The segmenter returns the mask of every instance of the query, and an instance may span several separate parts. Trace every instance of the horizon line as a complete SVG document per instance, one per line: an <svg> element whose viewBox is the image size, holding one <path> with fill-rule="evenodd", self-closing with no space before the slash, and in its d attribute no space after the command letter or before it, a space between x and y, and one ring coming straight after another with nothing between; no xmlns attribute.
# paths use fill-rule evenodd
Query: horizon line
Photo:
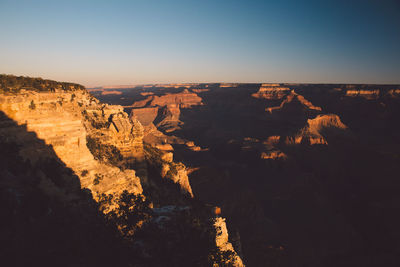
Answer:
<svg viewBox="0 0 400 267"><path fill-rule="evenodd" d="M117 85L119 84L110 85L84 86L88 89L127 89L134 88L142 86L173 85L189 85L212 84L236 84L241 85L250 84L254 85L261 84L278 84L289 85L300 84L307 85L305 84L314 85L382 85L386 86L389 85L400 86L400 83L371 83L349 82L173 82L159 83L141 83L135 84Z"/></svg>

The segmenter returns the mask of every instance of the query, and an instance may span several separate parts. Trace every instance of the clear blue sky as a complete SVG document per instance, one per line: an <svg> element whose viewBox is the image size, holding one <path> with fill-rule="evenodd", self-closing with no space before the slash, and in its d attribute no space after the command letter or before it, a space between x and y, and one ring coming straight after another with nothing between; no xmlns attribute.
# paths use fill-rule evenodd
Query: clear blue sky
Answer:
<svg viewBox="0 0 400 267"><path fill-rule="evenodd" d="M87 86L167 82L287 82L400 83L400 0L333 1L329 0L303 1L241 1L207 0L187 1L161 0L103 1L99 0L87 1L49 1L34 1L0 0L0 73L34 76L59 80L79 82Z"/></svg>

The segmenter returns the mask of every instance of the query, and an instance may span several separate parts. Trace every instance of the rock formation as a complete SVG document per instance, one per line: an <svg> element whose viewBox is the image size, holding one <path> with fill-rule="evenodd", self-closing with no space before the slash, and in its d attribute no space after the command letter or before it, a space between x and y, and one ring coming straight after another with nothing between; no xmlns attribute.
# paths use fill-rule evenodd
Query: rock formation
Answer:
<svg viewBox="0 0 400 267"><path fill-rule="evenodd" d="M225 219L221 217L216 217L214 220L214 226L216 233L216 245L220 250L222 253L226 252L230 253L230 255L229 260L224 263L228 265L229 266L241 267L244 266L244 265L241 259L235 251L232 245L229 241L228 231L226 226Z"/></svg>
<svg viewBox="0 0 400 267"><path fill-rule="evenodd" d="M195 93L200 93L207 92L210 90L208 89L191 89L191 91Z"/></svg>
<svg viewBox="0 0 400 267"><path fill-rule="evenodd" d="M145 149L146 157L149 163L156 167L159 171L162 178L170 180L179 185L181 192L188 195L193 198L194 197L191 186L189 182L188 173L187 169L185 165L181 163L177 163L173 162L173 152L166 152L158 149L147 144L147 149Z"/></svg>
<svg viewBox="0 0 400 267"><path fill-rule="evenodd" d="M306 99L301 95L297 94L293 89L285 98L281 103L280 106L274 107L267 107L266 110L268 113L273 114L278 112L282 113L286 113L288 114L295 110L298 111L306 112L321 111L321 108L313 105L311 102Z"/></svg>
<svg viewBox="0 0 400 267"><path fill-rule="evenodd" d="M146 127L153 123L153 122L156 118L158 114L159 107L150 107L146 108L140 108L132 109L131 113L131 117L139 118L140 121L143 126Z"/></svg>
<svg viewBox="0 0 400 267"><path fill-rule="evenodd" d="M105 95L121 95L122 93L121 91L113 90L105 90L100 94Z"/></svg>
<svg viewBox="0 0 400 267"><path fill-rule="evenodd" d="M389 91L388 94L389 96L396 97L400 96L400 89L393 89Z"/></svg>
<svg viewBox="0 0 400 267"><path fill-rule="evenodd" d="M135 116L142 123L147 126L153 123L158 128L170 132L174 131L179 128L182 123L179 119L180 115L180 109L187 108L198 105L203 105L202 100L196 93L192 93L185 89L181 93L171 94L167 94L160 96L152 95L143 100L133 103L132 107L131 116Z"/></svg>
<svg viewBox="0 0 400 267"><path fill-rule="evenodd" d="M315 119L309 119L306 126L298 132L295 136L291 137L287 137L285 143L288 144L292 144L327 145L328 143L324 136L327 132L334 133L338 133L342 132L347 129L347 126L343 124L338 116L334 114L326 114L322 115L318 115Z"/></svg>
<svg viewBox="0 0 400 267"><path fill-rule="evenodd" d="M160 96L156 96L152 95L144 100L136 102L131 106L135 108L148 107L160 106L158 107L174 104L172 105L177 105L181 108L188 108L195 105L202 105L202 98L198 97L196 93L191 93L186 89L180 93L172 94L167 94Z"/></svg>
<svg viewBox="0 0 400 267"><path fill-rule="evenodd" d="M218 86L221 88L233 88L238 86L238 84L236 83L222 83Z"/></svg>
<svg viewBox="0 0 400 267"><path fill-rule="evenodd" d="M0 109L10 118L20 124L26 124L28 130L36 133L38 137L53 147L58 157L79 176L82 187L90 189L95 193L100 194L120 193L124 190L137 194L142 192L140 181L133 170L123 170L96 160L86 145L87 139L92 133L104 130L104 135L111 139L121 141L114 144L127 145L124 140L109 134L105 124L96 125L90 118L104 114L101 122L106 121L115 114L116 110L100 104L85 91L81 90L68 91L58 90L54 92L37 92L22 90L17 95L7 94L0 95ZM35 151L28 151L25 155L28 159L35 161ZM131 140L137 144L138 140ZM116 109L121 112L121 108Z"/></svg>
<svg viewBox="0 0 400 267"><path fill-rule="evenodd" d="M351 97L359 97L364 98L369 100L376 99L378 98L380 94L380 90L364 90L360 89L358 90L347 90L346 92L346 96Z"/></svg>
<svg viewBox="0 0 400 267"><path fill-rule="evenodd" d="M257 93L252 94L252 96L256 98L269 99L281 99L291 93L291 89L287 87L280 87L279 84L263 84Z"/></svg>

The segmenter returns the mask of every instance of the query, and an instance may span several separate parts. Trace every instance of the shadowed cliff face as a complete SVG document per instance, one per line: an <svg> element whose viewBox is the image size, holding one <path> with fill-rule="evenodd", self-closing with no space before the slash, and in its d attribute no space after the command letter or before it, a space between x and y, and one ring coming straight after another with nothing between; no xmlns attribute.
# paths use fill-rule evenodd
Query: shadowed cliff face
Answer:
<svg viewBox="0 0 400 267"><path fill-rule="evenodd" d="M172 144L175 158L191 168L190 179L194 194L201 199L222 207L222 214L227 217L229 232L239 231L245 263L249 266L382 266L397 266L399 262L400 236L398 229L400 200L397 196L400 184L397 177L400 170L398 138L400 134L398 120L400 113L400 101L396 86L348 85L311 85L293 84L239 85L197 85L187 89L201 96L203 105L182 109L178 119L182 122L180 129L170 132L162 132L166 143ZM150 92L157 95L177 93L164 88L140 89L142 93ZM186 143L190 140L202 149L197 151L189 149ZM128 89L121 96L133 101L137 100ZM112 103L118 103L118 99L114 98Z"/></svg>
<svg viewBox="0 0 400 267"><path fill-rule="evenodd" d="M51 146L46 145L44 141L39 139L35 133L28 131L25 125L18 125L0 110L0 203L2 214L2 219L0 223L0 251L2 266L49 266L53 265L64 266L80 265L87 266L107 266L111 264L122 265L130 259L129 250L118 236L116 229L107 225L97 207L89 190L81 189L80 181L77 175L60 160ZM29 149L35 151L35 158L26 158L26 153Z"/></svg>

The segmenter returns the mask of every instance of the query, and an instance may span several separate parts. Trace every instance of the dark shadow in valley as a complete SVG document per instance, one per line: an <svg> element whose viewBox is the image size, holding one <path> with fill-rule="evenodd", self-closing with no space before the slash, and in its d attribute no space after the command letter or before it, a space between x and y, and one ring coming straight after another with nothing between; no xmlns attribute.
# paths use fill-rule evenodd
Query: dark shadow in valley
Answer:
<svg viewBox="0 0 400 267"><path fill-rule="evenodd" d="M284 136L296 132L305 121L268 120L264 110L267 101L261 102L250 97L255 88L217 88L200 94L206 105L182 110L181 119L184 123L183 129L172 134L194 141L198 145L210 149L204 152L190 152L183 146L175 146L175 156L190 166L201 167L190 175L190 181L196 196L209 203L222 206L223 216L227 216L230 233L239 230L245 262L251 266L397 266L400 261L398 254L400 247L399 217L400 199L396 196L400 186L397 176L400 171L400 160L397 152L378 150L376 146L370 146L364 140L380 139L385 148L394 144L392 138L385 140L385 133L373 130L377 124L374 119L370 127L358 108L363 105L364 112L378 103L350 105L340 113L342 103L337 105L337 110L330 105L327 111L343 115L351 130L361 120L365 121L356 133L356 139L341 139L327 134L328 145L301 145L282 147L289 160L261 160L257 151L243 150L240 143L229 140L250 137L262 140L271 135ZM386 110L386 118L398 119L396 106ZM325 110L325 106L310 93L304 97ZM398 126L393 121L384 123L394 136ZM339 96L330 101L342 101ZM352 103L361 102L355 98Z"/></svg>
<svg viewBox="0 0 400 267"><path fill-rule="evenodd" d="M400 114L399 99L384 97L372 101L360 98L344 98L345 91L334 89L346 85L289 85L298 93L322 109L322 113L333 113L338 115L343 123L349 127L354 136L340 138L334 134L321 132L329 145L280 145L280 149L289 157L285 160L261 159L260 152L252 148L244 148L242 140L248 136L261 142L269 136L290 136L306 125L307 114L298 113L293 116L269 116L264 108L279 106L282 100L255 99L250 95L258 91L260 85L240 85L236 88L221 88L215 85L198 93L205 105L181 109L182 129L169 133L191 141L207 150L193 151L185 145L174 145L174 158L193 168L189 178L195 196L202 201L222 207L222 216L227 217L229 232L234 238L239 231L245 263L249 266L398 266L400 246L400 214L399 183L400 163L398 137L400 133L398 121Z"/></svg>

